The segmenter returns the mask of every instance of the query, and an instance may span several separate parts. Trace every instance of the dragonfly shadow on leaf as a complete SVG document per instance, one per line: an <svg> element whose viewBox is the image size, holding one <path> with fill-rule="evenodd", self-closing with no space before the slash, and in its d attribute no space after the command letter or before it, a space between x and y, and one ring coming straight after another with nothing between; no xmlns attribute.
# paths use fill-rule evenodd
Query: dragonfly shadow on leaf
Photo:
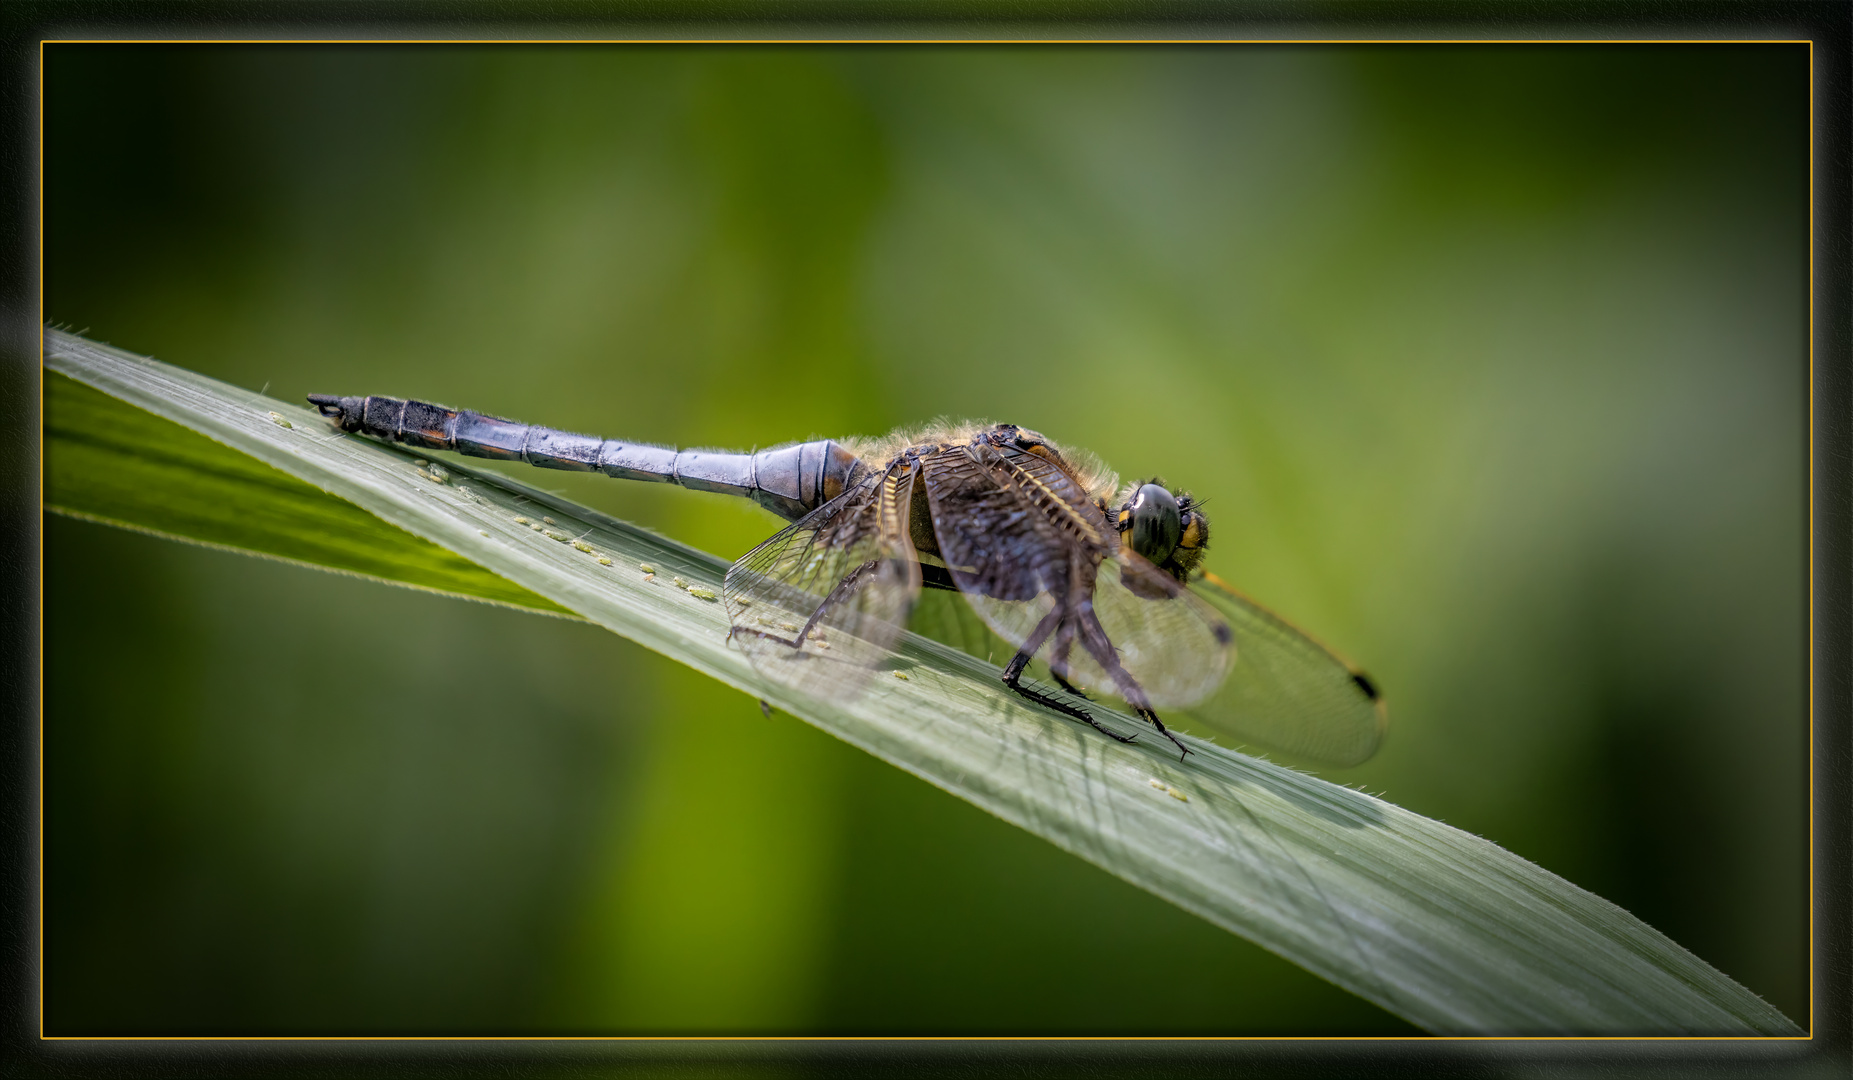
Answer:
<svg viewBox="0 0 1853 1080"><path fill-rule="evenodd" d="M1212 782L1231 799L1240 799L1245 789L1261 791L1336 826L1348 829L1365 829L1384 826L1386 820L1382 803L1368 795L1335 785L1295 781L1298 774L1287 770L1251 768L1241 757L1233 757L1237 752L1225 750L1219 755L1200 754L1202 769L1199 785Z"/></svg>

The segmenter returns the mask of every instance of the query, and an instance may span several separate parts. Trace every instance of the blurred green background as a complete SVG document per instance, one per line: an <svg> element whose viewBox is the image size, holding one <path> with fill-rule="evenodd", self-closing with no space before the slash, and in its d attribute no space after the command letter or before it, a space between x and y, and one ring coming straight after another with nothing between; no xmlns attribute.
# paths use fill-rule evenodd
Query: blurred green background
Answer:
<svg viewBox="0 0 1853 1080"><path fill-rule="evenodd" d="M1331 777L1484 836L1627 908L1806 1024L1806 46L1172 47L52 46L44 70L45 318L256 390L413 395L610 437L735 447L883 430L945 414L1015 421L1210 498L1213 568L1365 664L1388 692L1392 734L1375 761ZM1373 1034L1412 1031L1398 1019L792 719L598 629L48 518L45 537L44 1012L50 1033L672 1032ZM556 472L523 477L731 559L778 524L742 500Z"/></svg>

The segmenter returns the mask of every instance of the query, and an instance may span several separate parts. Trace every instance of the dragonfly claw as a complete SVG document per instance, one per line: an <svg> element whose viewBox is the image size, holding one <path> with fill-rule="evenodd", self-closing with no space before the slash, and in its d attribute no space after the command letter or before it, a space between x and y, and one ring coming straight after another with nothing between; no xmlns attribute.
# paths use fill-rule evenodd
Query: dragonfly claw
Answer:
<svg viewBox="0 0 1853 1080"><path fill-rule="evenodd" d="M1166 736L1180 751L1180 762L1183 762L1188 755L1194 752L1163 724L1154 711L1148 708L1138 708L1138 712L1141 717L1154 725L1160 733Z"/></svg>
<svg viewBox="0 0 1853 1080"><path fill-rule="evenodd" d="M1052 677L1064 691L1084 701L1092 701L1093 699L1080 689L1071 684L1067 679L1060 675L1051 672Z"/></svg>

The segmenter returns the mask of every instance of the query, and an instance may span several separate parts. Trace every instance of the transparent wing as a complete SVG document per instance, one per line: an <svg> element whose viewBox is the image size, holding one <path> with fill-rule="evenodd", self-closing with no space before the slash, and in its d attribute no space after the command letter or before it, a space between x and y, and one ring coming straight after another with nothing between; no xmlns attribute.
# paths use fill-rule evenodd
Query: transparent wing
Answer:
<svg viewBox="0 0 1853 1080"><path fill-rule="evenodd" d="M1219 692L1191 708L1180 726L1203 735L1197 724L1240 742L1261 745L1311 762L1336 767L1354 766L1370 758L1380 746L1387 726L1387 709L1373 682L1359 669L1283 619L1213 576L1206 574L1192 582L1189 590L1224 617L1234 635L1234 663Z"/></svg>
<svg viewBox="0 0 1853 1080"><path fill-rule="evenodd" d="M1069 681L1120 695L1137 705L1180 705L1201 700L1218 687L1229 668L1229 631L1222 617L1136 553L1120 549L1118 538L1078 483L1056 464L1037 455L1004 448L956 449L927 460L925 476L936 536L950 572L976 613L1003 639L1017 648L1045 654L1053 672Z"/></svg>
<svg viewBox="0 0 1853 1080"><path fill-rule="evenodd" d="M914 479L912 471L890 469L857 485L748 552L728 570L722 596L734 625L732 639L764 675L832 700L845 700L861 691L873 670L889 659L920 588L920 570L906 524Z"/></svg>
<svg viewBox="0 0 1853 1080"><path fill-rule="evenodd" d="M1070 589L1072 543L1041 510L1027 504L1014 484L1008 485L990 465L994 452L957 447L928 457L923 466L935 535L950 575L975 611L1006 642L1017 649L1030 639L1056 601Z"/></svg>
<svg viewBox="0 0 1853 1080"><path fill-rule="evenodd" d="M1120 664L1140 683L1151 706L1186 707L1206 700L1223 684L1235 658L1231 630L1225 619L1181 584L1132 550L1123 548L1099 567L1092 607L1106 636L1116 648ZM1115 683L1086 649L1070 649L1071 682L1112 692ZM1059 657L1052 651L1050 661L1053 669Z"/></svg>

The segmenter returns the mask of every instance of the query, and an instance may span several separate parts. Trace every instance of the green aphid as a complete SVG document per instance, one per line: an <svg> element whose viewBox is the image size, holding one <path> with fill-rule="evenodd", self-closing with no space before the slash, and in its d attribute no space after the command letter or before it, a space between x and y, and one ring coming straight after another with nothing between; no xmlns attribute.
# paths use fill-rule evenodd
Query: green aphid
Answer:
<svg viewBox="0 0 1853 1080"><path fill-rule="evenodd" d="M898 671L893 672L895 679L902 681L910 681L909 677L906 673Z"/></svg>
<svg viewBox="0 0 1853 1080"><path fill-rule="evenodd" d="M549 516L543 516L542 520L545 524L552 525L556 525L559 523Z"/></svg>
<svg viewBox="0 0 1853 1080"><path fill-rule="evenodd" d="M479 530L479 535L484 537L488 537L491 535L485 530Z"/></svg>
<svg viewBox="0 0 1853 1080"><path fill-rule="evenodd" d="M433 464L426 467L426 470L433 480L439 483L443 483L447 481L450 475L447 469L440 465Z"/></svg>
<svg viewBox="0 0 1853 1080"><path fill-rule="evenodd" d="M639 570L645 574L653 574L656 572L656 568L652 565L647 563L639 563Z"/></svg>
<svg viewBox="0 0 1853 1080"><path fill-rule="evenodd" d="M584 553L591 554L595 551L592 546L582 540L576 540L572 542L574 548Z"/></svg>
<svg viewBox="0 0 1853 1080"><path fill-rule="evenodd" d="M609 557L599 556L596 561L601 565L606 566L612 566L612 561Z"/></svg>
<svg viewBox="0 0 1853 1080"><path fill-rule="evenodd" d="M704 600L713 601L717 599L717 594L711 589L701 586L696 585L686 586L686 591L693 597Z"/></svg>
<svg viewBox="0 0 1853 1080"><path fill-rule="evenodd" d="M687 588L689 584L678 576L672 576L673 583L679 588Z"/></svg>
<svg viewBox="0 0 1853 1080"><path fill-rule="evenodd" d="M1157 778L1151 778L1149 782L1151 787L1163 792L1180 801L1189 802L1188 796L1177 788Z"/></svg>
<svg viewBox="0 0 1853 1080"><path fill-rule="evenodd" d="M539 532L546 531L544 526L539 523L530 523L529 526L532 530Z"/></svg>
<svg viewBox="0 0 1853 1080"><path fill-rule="evenodd" d="M573 539L570 535L562 533L549 529L544 529L542 534L549 538L558 542L567 543Z"/></svg>
<svg viewBox="0 0 1853 1080"><path fill-rule="evenodd" d="M267 415L272 422L286 429L293 429L292 423L280 414L274 411L270 411Z"/></svg>
<svg viewBox="0 0 1853 1080"><path fill-rule="evenodd" d="M531 524L530 520L523 516L517 516L512 518L513 522L519 525L526 526L530 526Z"/></svg>

